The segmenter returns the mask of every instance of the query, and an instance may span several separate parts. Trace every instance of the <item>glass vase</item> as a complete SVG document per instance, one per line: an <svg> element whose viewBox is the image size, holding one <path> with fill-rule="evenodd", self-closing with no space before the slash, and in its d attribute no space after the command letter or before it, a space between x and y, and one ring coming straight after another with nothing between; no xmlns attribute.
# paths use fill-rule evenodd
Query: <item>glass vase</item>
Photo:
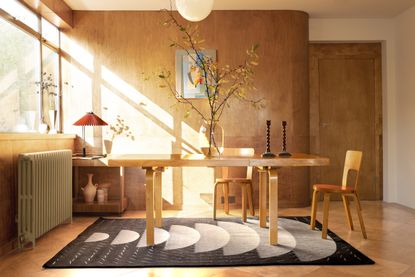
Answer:
<svg viewBox="0 0 415 277"><path fill-rule="evenodd" d="M224 130L217 120L212 122L210 121L203 121L201 126L199 130L199 145L200 149L205 156L218 156L223 153L224 149Z"/></svg>

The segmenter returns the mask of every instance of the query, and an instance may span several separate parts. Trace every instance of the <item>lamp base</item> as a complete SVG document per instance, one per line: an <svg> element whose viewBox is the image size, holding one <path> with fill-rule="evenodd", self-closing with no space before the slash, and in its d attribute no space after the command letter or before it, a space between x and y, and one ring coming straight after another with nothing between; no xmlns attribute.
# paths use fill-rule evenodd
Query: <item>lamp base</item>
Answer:
<svg viewBox="0 0 415 277"><path fill-rule="evenodd" d="M271 152L270 152L266 152L261 155L263 158L273 158L277 156L273 153Z"/></svg>

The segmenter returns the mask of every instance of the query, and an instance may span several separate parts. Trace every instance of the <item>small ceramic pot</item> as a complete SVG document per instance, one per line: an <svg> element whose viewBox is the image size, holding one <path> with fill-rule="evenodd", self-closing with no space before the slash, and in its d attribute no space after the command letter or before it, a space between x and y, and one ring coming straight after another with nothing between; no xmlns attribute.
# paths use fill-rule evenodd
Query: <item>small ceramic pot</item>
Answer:
<svg viewBox="0 0 415 277"><path fill-rule="evenodd" d="M105 190L104 191L104 202L107 202L108 200L109 188L110 188L112 184L110 183L102 183L98 185L98 190L101 189Z"/></svg>
<svg viewBox="0 0 415 277"><path fill-rule="evenodd" d="M100 203L104 203L105 201L105 193L104 189L98 189L97 192L97 202Z"/></svg>

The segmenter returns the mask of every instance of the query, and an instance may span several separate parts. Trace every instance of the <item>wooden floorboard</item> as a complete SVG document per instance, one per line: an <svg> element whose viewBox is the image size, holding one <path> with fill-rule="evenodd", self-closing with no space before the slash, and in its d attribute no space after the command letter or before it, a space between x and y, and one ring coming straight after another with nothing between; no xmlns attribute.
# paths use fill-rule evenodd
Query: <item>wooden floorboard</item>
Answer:
<svg viewBox="0 0 415 277"><path fill-rule="evenodd" d="M376 265L354 266L263 266L241 267L195 268L155 268L133 269L43 269L42 265L87 227L97 219L96 217L75 217L72 224L61 225L37 240L36 249L17 251L0 258L0 276L33 276L38 277L57 276L61 277L98 276L102 277L109 276L153 276L157 277L166 276L204 276L208 277L241 276L345 276L415 276L415 210L395 204L390 204L379 201L363 201L363 214L367 230L368 240L363 239L360 230L354 204L351 203L352 216L355 224L355 231L349 231L342 203L332 201L330 207L329 228L341 237L375 261ZM182 211L165 211L163 216L194 217L211 217L212 212L207 208L186 208ZM306 208L280 209L280 216L299 215L309 215L311 207ZM125 217L144 217L145 213L141 211L129 211L124 214ZM322 202L318 205L317 220L322 221ZM240 211L231 211L231 216L240 216ZM217 216L225 216L220 209Z"/></svg>

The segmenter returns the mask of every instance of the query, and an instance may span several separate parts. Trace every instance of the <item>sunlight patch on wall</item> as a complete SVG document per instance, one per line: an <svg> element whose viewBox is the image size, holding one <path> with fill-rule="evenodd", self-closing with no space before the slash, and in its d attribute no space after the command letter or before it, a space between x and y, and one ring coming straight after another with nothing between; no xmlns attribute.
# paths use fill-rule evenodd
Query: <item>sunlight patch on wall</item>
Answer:
<svg viewBox="0 0 415 277"><path fill-rule="evenodd" d="M175 140L175 137L157 124L155 123L136 108L117 95L117 93L111 90L104 85L101 85L101 94L102 116L103 118L108 124L113 125L119 124L117 120L117 116L123 121L123 125L128 127L128 131L124 131L121 135L116 135L113 139L112 153L123 154L131 153L150 154L167 154L172 152L172 144ZM104 126L103 131L104 139L108 139L111 140L114 132L110 130L110 126ZM127 137L128 132L132 135ZM121 126L114 126L119 129ZM134 140L130 137L133 136Z"/></svg>
<svg viewBox="0 0 415 277"><path fill-rule="evenodd" d="M87 112L92 111L92 82L91 78L81 71L75 66L64 59L62 59L62 75L63 83L68 82L62 88L64 103L63 111L65 120L63 128L64 126L65 133L75 133L80 136L82 136L82 128L78 126L73 126L73 123L82 117ZM93 145L93 127L86 127L86 139L87 143Z"/></svg>
<svg viewBox="0 0 415 277"><path fill-rule="evenodd" d="M182 140L186 143L182 143L183 150L182 151L183 154L192 153L200 153L199 148L199 132L195 130L182 120L181 124L181 128L182 132L181 137L182 135Z"/></svg>
<svg viewBox="0 0 415 277"><path fill-rule="evenodd" d="M140 105L142 109L146 110L146 111L155 116L159 120L166 126L172 130L174 126L173 117L168 113L153 102L137 90L114 73L104 66L102 66L101 69L102 79L115 87L129 99L134 103Z"/></svg>
<svg viewBox="0 0 415 277"><path fill-rule="evenodd" d="M196 152L190 147L186 144L185 143L181 143L181 145L182 149L181 154L192 154Z"/></svg>
<svg viewBox="0 0 415 277"><path fill-rule="evenodd" d="M87 51L78 44L69 38L68 37L65 33L61 32L61 49L70 55L72 59L73 59L87 69L92 73L94 72L94 57Z"/></svg>

